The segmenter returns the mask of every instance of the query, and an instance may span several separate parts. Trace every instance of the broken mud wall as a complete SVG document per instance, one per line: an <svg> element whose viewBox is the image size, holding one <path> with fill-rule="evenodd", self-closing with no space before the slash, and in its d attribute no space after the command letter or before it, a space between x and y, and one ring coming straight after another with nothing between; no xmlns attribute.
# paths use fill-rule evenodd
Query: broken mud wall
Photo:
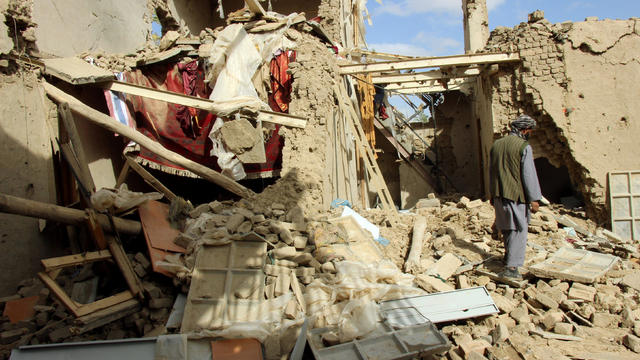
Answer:
<svg viewBox="0 0 640 360"><path fill-rule="evenodd" d="M492 33L487 50L494 51L518 52L523 62L519 65L501 66L500 71L491 78L494 126L496 136L506 130L510 121L522 112L531 114L539 121L539 129L531 138L535 158L544 157L555 167L567 166L572 182L584 199L588 214L601 223L608 221L609 215L606 204L607 173L612 171L637 170L640 166L637 157L637 136L640 132L638 117L640 106L636 98L640 90L640 63L637 58L640 48L640 21L636 19L597 21L593 19L584 22L551 24L538 13L531 16L530 23L523 23L513 28L498 27Z"/></svg>
<svg viewBox="0 0 640 360"><path fill-rule="evenodd" d="M95 52L100 50L106 53L132 53L145 44L151 32L151 14L148 10L146 0L123 1L112 0L100 1L70 0L43 0L23 2L15 0L21 3L24 11L31 11L31 20L35 26L32 37L39 52L62 57L73 56L88 51Z"/></svg>
<svg viewBox="0 0 640 360"><path fill-rule="evenodd" d="M214 29L221 26L226 26L226 16L230 13L242 9L245 5L244 0L226 0L222 1L204 0L149 0L149 6L151 11L156 13L161 24L163 32L174 30L187 34L198 35L206 28ZM313 0L302 3L294 0L271 0L267 2L260 2L265 11L272 11L281 14L287 15L295 12L300 13L304 12L307 20L317 16L321 0Z"/></svg>
<svg viewBox="0 0 640 360"><path fill-rule="evenodd" d="M477 198L481 191L481 183L478 179L480 173L478 135L474 117L472 115L472 105L467 95L459 91L450 91L445 93L445 101L436 108L437 138L437 149L440 167L449 178L457 191ZM447 190L452 190L449 183L445 182Z"/></svg>
<svg viewBox="0 0 640 360"><path fill-rule="evenodd" d="M335 57L319 39L309 34L291 29L288 33L293 36L298 44L296 61L288 65L294 78L289 113L308 118L305 129L280 128L285 141L282 153L283 158L281 174L281 179L258 195L256 200L258 205L267 208L274 202L283 203L288 209L298 204L309 217L317 214L327 208L331 199L325 199L324 194L331 181L331 170L327 168L328 158L327 145L330 141L328 128L335 120L333 113L336 109L332 88L333 84L339 83L338 67Z"/></svg>
<svg viewBox="0 0 640 360"><path fill-rule="evenodd" d="M45 120L49 114L44 107L37 77L32 72L23 70L16 75L0 75L0 109L3 115L0 120L0 166L3 170L0 179L0 193L48 203L55 203L56 197L51 146L48 127ZM52 238L50 231L40 232L40 226L44 225L38 219L0 213L0 297L13 294L19 282L23 279L30 278L41 269L40 259L52 256L58 246Z"/></svg>
<svg viewBox="0 0 640 360"><path fill-rule="evenodd" d="M389 141L384 140L377 143L376 144L377 156L378 154L377 162L392 198L395 204L401 206L402 202L401 195L401 184L398 152ZM380 139L384 136L376 129L376 137ZM371 195L375 197L377 195L373 194Z"/></svg>

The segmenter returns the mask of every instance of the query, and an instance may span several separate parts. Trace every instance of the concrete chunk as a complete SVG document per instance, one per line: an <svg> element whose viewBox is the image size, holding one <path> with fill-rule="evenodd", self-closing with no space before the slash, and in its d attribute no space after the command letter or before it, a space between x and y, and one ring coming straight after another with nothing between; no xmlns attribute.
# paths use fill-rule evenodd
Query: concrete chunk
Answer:
<svg viewBox="0 0 640 360"><path fill-rule="evenodd" d="M477 339L469 342L465 342L460 345L460 347L467 358L471 353L475 352L481 355L483 355L486 349L491 347L491 344L484 340Z"/></svg>
<svg viewBox="0 0 640 360"><path fill-rule="evenodd" d="M573 326L572 324L560 322L561 323L556 323L554 327L554 332L558 334L565 335L572 335L573 333Z"/></svg>
<svg viewBox="0 0 640 360"><path fill-rule="evenodd" d="M448 253L441 257L428 271L427 269L427 274L432 275L438 275L441 279L447 280L456 270L462 263L456 256L450 253Z"/></svg>
<svg viewBox="0 0 640 360"><path fill-rule="evenodd" d="M608 313L594 313L593 316L592 322L594 326L599 327L605 328L612 327L617 327L619 322L619 317L616 315Z"/></svg>
<svg viewBox="0 0 640 360"><path fill-rule="evenodd" d="M273 250L273 255L278 259L291 258L295 256L296 256L296 248L292 246L283 246L285 247L278 248Z"/></svg>
<svg viewBox="0 0 640 360"><path fill-rule="evenodd" d="M580 283L575 282L569 290L568 297L570 299L578 299L593 302L597 290L593 287L584 285Z"/></svg>
<svg viewBox="0 0 640 360"><path fill-rule="evenodd" d="M623 344L627 347L632 351L638 353L640 353L640 338L630 334L627 334L623 339Z"/></svg>
<svg viewBox="0 0 640 360"><path fill-rule="evenodd" d="M504 313L509 313L515 309L516 305L515 303L505 297L501 295L496 293L492 293L491 296L499 310Z"/></svg>
<svg viewBox="0 0 640 360"><path fill-rule="evenodd" d="M507 325L503 322L499 322L496 326L491 333L492 339L494 344L506 341L509 337L509 331Z"/></svg>
<svg viewBox="0 0 640 360"><path fill-rule="evenodd" d="M420 274L416 276L415 280L418 286L429 292L442 292L455 290L455 288L447 283L435 277L428 275L424 274Z"/></svg>
<svg viewBox="0 0 640 360"><path fill-rule="evenodd" d="M535 298L535 300L545 307L553 310L558 308L559 304L554 300L550 297L544 294L540 293L538 293Z"/></svg>
<svg viewBox="0 0 640 360"><path fill-rule="evenodd" d="M290 272L288 273L279 275L276 280L275 282L274 295L277 297L282 295L288 292L290 287L291 281L290 276Z"/></svg>
<svg viewBox="0 0 640 360"><path fill-rule="evenodd" d="M549 312L543 317L542 322L546 330L549 330L554 328L556 324L562 322L564 318L564 314L565 313L552 311L553 312Z"/></svg>

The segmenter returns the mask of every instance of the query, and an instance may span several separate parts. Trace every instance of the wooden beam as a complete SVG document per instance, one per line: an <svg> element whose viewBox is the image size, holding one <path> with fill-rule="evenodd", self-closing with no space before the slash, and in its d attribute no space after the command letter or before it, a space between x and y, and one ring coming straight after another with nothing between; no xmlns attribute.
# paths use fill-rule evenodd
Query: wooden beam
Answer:
<svg viewBox="0 0 640 360"><path fill-rule="evenodd" d="M349 74L390 71L452 66L467 66L477 64L488 64L520 61L518 53L500 53L498 54L474 54L427 58L417 58L417 59L382 62L367 64L356 64L340 65L340 73L344 75Z"/></svg>
<svg viewBox="0 0 640 360"><path fill-rule="evenodd" d="M72 114L67 103L61 103L58 107L58 111L63 123L71 144L73 147L73 152L77 158L80 174L77 174L83 178L83 184L87 187L86 190L93 194L95 191L95 185L89 168L87 159L85 155L83 146Z"/></svg>
<svg viewBox="0 0 640 360"><path fill-rule="evenodd" d="M266 13L264 9L261 5L257 0L245 0L245 2L247 6L251 11L255 13L263 16L267 14Z"/></svg>
<svg viewBox="0 0 640 360"><path fill-rule="evenodd" d="M110 238L108 241L108 246L113 257L113 258L122 272L124 278L127 283L132 294L138 297L142 300L145 298L142 290L142 284L136 273L134 272L133 267L120 243L115 238Z"/></svg>
<svg viewBox="0 0 640 360"><path fill-rule="evenodd" d="M438 70L433 70L419 73L403 74L381 75L372 77L372 82L375 84L384 84L399 83L414 82L436 80L442 79L472 77L480 74L480 68L473 68Z"/></svg>
<svg viewBox="0 0 640 360"><path fill-rule="evenodd" d="M353 55L360 56L364 56L368 58L378 59L383 60L403 60L414 59L418 57L387 53L370 51L356 48L349 52Z"/></svg>
<svg viewBox="0 0 640 360"><path fill-rule="evenodd" d="M432 80L428 81L416 82L411 82L395 83L389 84L384 88L387 90L399 90L416 88L431 87L439 86L444 87L443 83L446 80ZM450 87L456 85L460 85L464 83L467 83L469 78L455 78L445 82L449 88Z"/></svg>
<svg viewBox="0 0 640 360"><path fill-rule="evenodd" d="M215 102L209 99L201 98L168 91L161 90L117 81L113 81L99 84L95 84L105 89L153 99L195 108L207 111L215 114L219 112L219 105ZM293 127L304 128L306 125L306 119L293 115L260 110L258 116L258 120Z"/></svg>
<svg viewBox="0 0 640 360"><path fill-rule="evenodd" d="M253 196L255 193L231 179L209 168L172 151L168 150L159 143L149 138L143 134L129 127L118 122L109 116L98 111L86 105L79 100L45 81L43 85L47 94L57 102L68 102L71 109L93 123L108 130L119 134L129 139L134 141L143 147L157 155L175 164L193 172L207 180L216 184L239 196L246 198Z"/></svg>
<svg viewBox="0 0 640 360"><path fill-rule="evenodd" d="M142 177L144 181L154 188L156 190L164 194L165 197L172 203L177 197L172 191L165 186L150 173L142 166L135 161L130 155L125 155L126 165L135 171L138 175Z"/></svg>
<svg viewBox="0 0 640 360"><path fill-rule="evenodd" d="M41 262L43 266L47 272L54 270L59 269L70 266L85 264L93 262L106 260L110 259L112 256L110 252L106 250L100 250L81 254L77 254L53 258L46 259L42 259Z"/></svg>
<svg viewBox="0 0 640 360"><path fill-rule="evenodd" d="M0 212L45 219L73 225L84 225L87 219L87 215L85 211L68 208L52 204L35 201L12 196L0 193ZM139 221L128 220L114 217L114 223L118 232L130 235L136 235L142 233L142 227ZM102 214L98 214L97 218L100 225L105 230L110 231L111 227L108 218Z"/></svg>
<svg viewBox="0 0 640 360"><path fill-rule="evenodd" d="M392 90L396 93L405 94L432 93L435 92L441 92L461 90L467 85L472 83L470 82L464 82L462 83L454 84L450 84L445 88L444 86L440 85L426 86L420 87L404 88L396 90Z"/></svg>
<svg viewBox="0 0 640 360"><path fill-rule="evenodd" d="M140 307L140 303L135 298L90 314L79 317L74 321L74 325L78 325L70 328L71 334L78 335L105 325L112 322L139 311Z"/></svg>

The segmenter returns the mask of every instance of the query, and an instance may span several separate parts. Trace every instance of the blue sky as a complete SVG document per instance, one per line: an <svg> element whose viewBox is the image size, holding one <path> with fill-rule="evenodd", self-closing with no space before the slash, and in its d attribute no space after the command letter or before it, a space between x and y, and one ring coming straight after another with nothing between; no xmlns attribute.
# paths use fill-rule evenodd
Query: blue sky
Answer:
<svg viewBox="0 0 640 360"><path fill-rule="evenodd" d="M462 22L461 0L367 0L367 7L370 13L373 26L366 25L368 48L375 51L417 56L439 56L460 54L464 53L464 42ZM522 22L527 22L527 14L541 8L545 13L545 18L553 23L568 21L584 21L585 17L596 16L600 19L608 18L615 19L627 19L631 17L640 17L640 0L487 0L489 11L489 26L491 31L498 26L512 27Z"/></svg>

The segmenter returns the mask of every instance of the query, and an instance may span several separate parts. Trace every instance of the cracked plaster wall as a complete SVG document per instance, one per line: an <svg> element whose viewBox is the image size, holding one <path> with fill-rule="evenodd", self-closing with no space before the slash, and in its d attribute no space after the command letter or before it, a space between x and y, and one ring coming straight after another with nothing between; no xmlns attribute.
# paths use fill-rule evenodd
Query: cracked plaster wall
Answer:
<svg viewBox="0 0 640 360"><path fill-rule="evenodd" d="M131 53L144 46L149 36L151 29L151 20L146 0L121 1L115 0L94 1L78 0L38 0L33 2L31 18L35 25L35 42L38 49L41 53L64 57L73 56L89 51L93 52L101 50L107 53Z"/></svg>
<svg viewBox="0 0 640 360"><path fill-rule="evenodd" d="M555 166L567 165L573 184L584 197L588 214L600 222L607 222L609 217L606 202L607 172L640 169L636 148L637 137L640 132L640 104L636 100L640 87L640 62L636 59L640 49L640 19L610 20L552 24L541 17L532 23L523 23L511 29L501 27L493 31L486 50L492 51L519 52L522 64L501 66L500 71L491 78L491 94L495 137L506 131L510 121L520 113L529 113L539 121L539 130L530 138L535 157L545 157Z"/></svg>

